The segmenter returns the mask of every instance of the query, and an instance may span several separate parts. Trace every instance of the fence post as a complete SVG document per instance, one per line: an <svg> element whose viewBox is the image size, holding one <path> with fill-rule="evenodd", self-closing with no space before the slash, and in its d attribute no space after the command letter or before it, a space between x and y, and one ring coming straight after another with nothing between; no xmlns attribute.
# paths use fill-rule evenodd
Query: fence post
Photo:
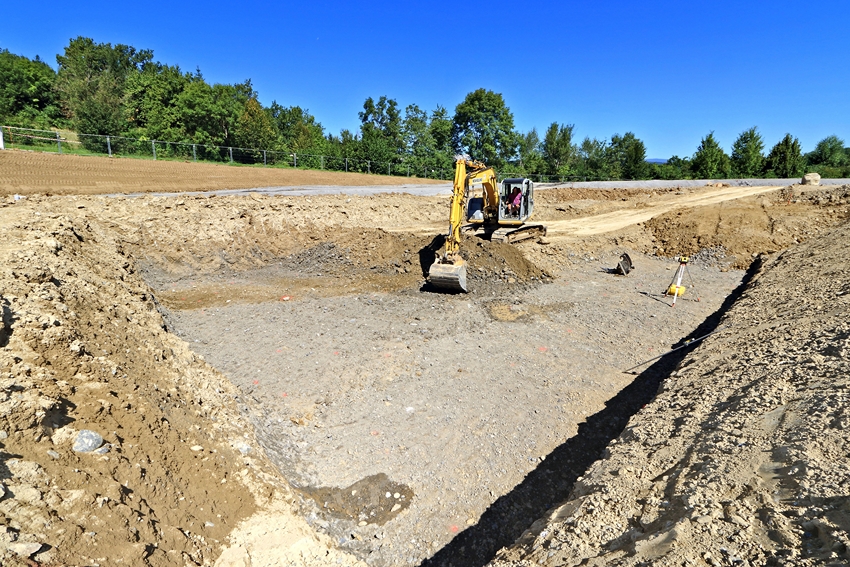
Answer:
<svg viewBox="0 0 850 567"><path fill-rule="evenodd" d="M371 164L370 160L367 160L367 173L371 174Z"/></svg>
<svg viewBox="0 0 850 567"><path fill-rule="evenodd" d="M391 172L391 163L388 163L388 175L392 175Z"/></svg>
<svg viewBox="0 0 850 567"><path fill-rule="evenodd" d="M192 144L193 152L193 161L197 162L196 149L196 144Z"/></svg>
<svg viewBox="0 0 850 567"><path fill-rule="evenodd" d="M232 147L229 147L229 156L230 162L232 165L233 161L233 158Z"/></svg>
<svg viewBox="0 0 850 567"><path fill-rule="evenodd" d="M297 153L293 153L293 167L296 168L297 168Z"/></svg>
<svg viewBox="0 0 850 567"><path fill-rule="evenodd" d="M320 166L323 171L324 168L324 155L320 156L320 160L321 166Z"/></svg>
<svg viewBox="0 0 850 567"><path fill-rule="evenodd" d="M266 167L267 163L266 158L266 150L262 150L263 152L264 163L264 167Z"/></svg>
<svg viewBox="0 0 850 567"><path fill-rule="evenodd" d="M345 161L345 172L348 172L348 159L346 156Z"/></svg>
<svg viewBox="0 0 850 567"><path fill-rule="evenodd" d="M3 131L1 127L0 129L0 150L5 150L5 145Z"/></svg>
<svg viewBox="0 0 850 567"><path fill-rule="evenodd" d="M156 160L157 158L156 154L155 141L153 140L151 141L152 145L152 150L153 160Z"/></svg>
<svg viewBox="0 0 850 567"><path fill-rule="evenodd" d="M61 154L62 153L61 144L61 140L59 132L57 132L56 135L57 145L58 149L58 153Z"/></svg>
<svg viewBox="0 0 850 567"><path fill-rule="evenodd" d="M407 176L410 177L410 167L408 163L407 168Z"/></svg>
<svg viewBox="0 0 850 567"><path fill-rule="evenodd" d="M111 157L112 157L111 143L110 138L109 136L106 136L107 146L108 152L108 156Z"/></svg>

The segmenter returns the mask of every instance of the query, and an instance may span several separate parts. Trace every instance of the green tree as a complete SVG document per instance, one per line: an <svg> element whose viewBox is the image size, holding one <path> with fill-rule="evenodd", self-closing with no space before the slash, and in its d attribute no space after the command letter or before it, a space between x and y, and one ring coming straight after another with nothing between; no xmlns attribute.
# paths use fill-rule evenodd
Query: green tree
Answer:
<svg viewBox="0 0 850 567"><path fill-rule="evenodd" d="M811 165L822 165L832 167L841 167L848 163L848 156L845 149L843 140L834 135L831 135L818 142L814 151L808 154L808 160Z"/></svg>
<svg viewBox="0 0 850 567"><path fill-rule="evenodd" d="M429 131L431 136L434 140L437 153L441 166L449 169L453 168L455 152L452 142L452 133L453 123L446 108L438 105L436 109L430 114Z"/></svg>
<svg viewBox="0 0 850 567"><path fill-rule="evenodd" d="M79 37L72 39L63 54L56 57L59 67L55 89L60 93L63 109L78 133L116 135L125 131L127 124L125 109L126 95L125 88L127 79L131 74L140 72L144 65L151 62L153 54L150 50L137 50L133 47L125 45L97 44L90 38ZM99 141L84 137L89 143L99 147Z"/></svg>
<svg viewBox="0 0 850 567"><path fill-rule="evenodd" d="M175 104L179 96L192 80L192 75L182 73L178 66L170 66L157 63L146 63L140 73L131 73L125 81L126 113L129 134L134 137L145 137L153 139L169 141L184 141L179 107Z"/></svg>
<svg viewBox="0 0 850 567"><path fill-rule="evenodd" d="M577 171L577 175L589 180L600 180L619 179L619 164L614 161L610 147L607 141L586 137L579 146L578 151L579 161Z"/></svg>
<svg viewBox="0 0 850 567"><path fill-rule="evenodd" d="M610 152L612 161L617 164L620 178L625 179L645 179L649 177L649 166L646 161L646 152L644 143L631 132L628 132L621 137L617 133L612 138L608 151Z"/></svg>
<svg viewBox="0 0 850 567"><path fill-rule="evenodd" d="M764 169L764 143L762 137L757 131L756 126L742 132L733 144L731 158L731 164L732 174L737 177L744 178L751 178L760 176Z"/></svg>
<svg viewBox="0 0 850 567"><path fill-rule="evenodd" d="M805 170L805 160L802 154L800 144L798 139L786 133L785 137L772 148L766 160L766 168L769 176L774 176L778 178L792 178L802 176Z"/></svg>
<svg viewBox="0 0 850 567"><path fill-rule="evenodd" d="M547 129L542 146L542 153L546 166L546 172L551 175L566 176L574 174L578 155L578 149L572 140L574 125L570 124L560 125L554 121Z"/></svg>
<svg viewBox="0 0 850 567"><path fill-rule="evenodd" d="M528 133L518 135L518 172L526 176L535 174L544 173L546 169L542 151L542 143L536 130L536 128L532 128Z"/></svg>
<svg viewBox="0 0 850 567"><path fill-rule="evenodd" d="M197 72L184 90L179 94L175 103L178 111L183 141L212 146L239 147L235 136L238 122L244 111L248 100L257 96L249 80L235 85L209 85ZM222 159L226 156L213 148L199 148L198 151L207 158Z"/></svg>
<svg viewBox="0 0 850 567"><path fill-rule="evenodd" d="M730 167L729 158L722 149L714 137L713 131L703 138L692 159L692 168L694 176L698 179L711 179L724 178L728 176Z"/></svg>
<svg viewBox="0 0 850 567"><path fill-rule="evenodd" d="M358 113L361 123L360 143L356 154L363 163L358 163L357 167L362 171L379 171L386 173L389 165L397 164L401 162L404 145L401 116L397 102L382 95L376 103L371 97L367 98L363 106L363 111Z"/></svg>
<svg viewBox="0 0 850 567"><path fill-rule="evenodd" d="M660 179L673 180L684 179L692 179L691 164L689 158L681 158L674 155L664 164L653 164L653 179Z"/></svg>
<svg viewBox="0 0 850 567"><path fill-rule="evenodd" d="M236 124L235 141L241 148L263 150L273 149L278 139L279 135L271 116L260 104L256 98L249 98L245 103L243 111ZM254 154L255 159L261 159L261 154Z"/></svg>
<svg viewBox="0 0 850 567"><path fill-rule="evenodd" d="M447 118L445 108L439 107L430 115L413 103L405 109L405 114L402 124L402 134L404 141L404 155L403 172L408 172L413 175L424 176L447 175L452 168L452 155L450 145L450 135L451 123Z"/></svg>
<svg viewBox="0 0 850 567"><path fill-rule="evenodd" d="M455 151L479 160L497 168L501 167L517 154L518 140L514 130L513 115L505 104L502 95L482 88L468 94L455 110L452 129L452 141Z"/></svg>
<svg viewBox="0 0 850 567"><path fill-rule="evenodd" d="M271 105L269 109L270 116L274 122L279 133L281 146L287 151L294 152L320 152L325 150L326 141L323 127L307 109L303 109L299 106L283 107L275 101Z"/></svg>
<svg viewBox="0 0 850 567"><path fill-rule="evenodd" d="M34 61L22 56L12 54L6 49L0 51L0 122L9 125L44 128L59 124L62 118L54 88L56 73L36 55Z"/></svg>

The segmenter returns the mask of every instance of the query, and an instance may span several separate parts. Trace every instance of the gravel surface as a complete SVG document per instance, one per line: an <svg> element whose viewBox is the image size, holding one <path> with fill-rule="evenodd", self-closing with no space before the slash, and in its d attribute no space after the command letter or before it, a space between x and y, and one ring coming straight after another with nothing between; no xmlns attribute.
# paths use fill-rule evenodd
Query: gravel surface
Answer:
<svg viewBox="0 0 850 567"><path fill-rule="evenodd" d="M742 273L693 263L689 268L697 293L691 290L671 308L671 300L660 295L672 279L679 264L632 253L637 268L627 278L609 273L618 257L575 257L554 282L507 295L481 294L446 296L409 289L394 293L359 294L324 298L301 297L284 301L169 312L172 329L238 385L245 412L252 417L264 448L294 486L303 489L305 514L312 523L372 565L414 565L431 556L464 529L475 534L475 543L462 553L466 565L485 562L499 548L509 544L543 512L566 496L567 480L538 484L533 498L510 496L527 475L551 474L543 461L559 446L575 441L580 425L635 379L621 371L667 350L711 315L741 280ZM342 489L379 473L410 489L412 500L386 515L328 513L323 500L311 500L318 487ZM606 438L572 455L577 467L598 457ZM242 285L258 285L249 272L230 280L234 292ZM205 285L196 280L171 282L171 289ZM452 565L444 550L428 564ZM392 497L376 504L376 510L391 509L397 502ZM264 283L274 276L266 269L259 276ZM613 416L622 426L629 414Z"/></svg>

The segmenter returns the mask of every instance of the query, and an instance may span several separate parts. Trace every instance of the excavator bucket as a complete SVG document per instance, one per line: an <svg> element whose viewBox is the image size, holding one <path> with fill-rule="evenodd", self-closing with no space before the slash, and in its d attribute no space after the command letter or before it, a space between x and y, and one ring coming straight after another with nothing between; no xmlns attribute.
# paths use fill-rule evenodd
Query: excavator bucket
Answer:
<svg viewBox="0 0 850 567"><path fill-rule="evenodd" d="M446 290L468 292L466 277L466 262L459 258L453 263L441 263L439 258L431 267L429 273L429 280L432 285L438 288Z"/></svg>

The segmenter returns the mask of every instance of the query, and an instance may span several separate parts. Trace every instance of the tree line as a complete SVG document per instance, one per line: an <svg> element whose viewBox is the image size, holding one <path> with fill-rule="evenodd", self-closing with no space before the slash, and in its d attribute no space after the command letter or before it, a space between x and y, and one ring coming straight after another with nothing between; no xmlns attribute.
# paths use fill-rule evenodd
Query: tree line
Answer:
<svg viewBox="0 0 850 567"><path fill-rule="evenodd" d="M69 129L78 133L211 146L266 149L278 152L346 158L352 161L352 170L364 170L369 162L384 164L394 171L451 171L455 154L466 154L512 174L578 179L712 179L736 177L797 177L810 170L827 177L850 177L850 150L835 134L822 139L811 153L803 153L798 139L788 133L766 153L765 141L755 126L740 133L728 155L711 133L705 136L691 157L672 156L664 163L647 163L645 145L632 131L602 139L586 137L580 142L573 139L574 125L553 122L541 136L535 128L523 133L515 128L513 115L500 94L482 88L469 93L451 114L443 105L429 111L412 104L402 109L396 100L383 96L364 100L358 131L342 130L338 135L328 132L305 107L280 105L276 100L266 107L261 104L250 80L233 84L209 84L197 68L193 73L154 60L153 51L120 44L98 43L87 37L76 37L56 57L57 71L39 58L31 59L0 49L0 124L43 129ZM103 139L83 136L82 143L93 151L102 151ZM242 159L263 161L259 153L248 154ZM214 151L200 156L216 159Z"/></svg>

